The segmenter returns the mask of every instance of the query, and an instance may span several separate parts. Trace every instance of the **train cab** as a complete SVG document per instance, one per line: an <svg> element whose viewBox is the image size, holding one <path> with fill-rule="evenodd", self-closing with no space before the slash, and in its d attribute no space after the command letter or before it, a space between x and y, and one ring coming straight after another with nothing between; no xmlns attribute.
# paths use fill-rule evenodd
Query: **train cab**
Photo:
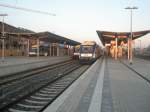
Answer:
<svg viewBox="0 0 150 112"><path fill-rule="evenodd" d="M80 63L93 63L99 56L100 58L100 48L96 43L95 41L86 41L80 45L80 49L79 58Z"/></svg>

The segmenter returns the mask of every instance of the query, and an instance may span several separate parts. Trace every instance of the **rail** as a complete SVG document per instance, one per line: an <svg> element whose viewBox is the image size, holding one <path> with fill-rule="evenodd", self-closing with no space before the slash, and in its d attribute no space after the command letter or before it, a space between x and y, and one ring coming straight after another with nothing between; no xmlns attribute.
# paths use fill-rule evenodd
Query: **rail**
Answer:
<svg viewBox="0 0 150 112"><path fill-rule="evenodd" d="M4 84L2 88L1 86L1 92L3 89L3 94L5 95L0 98L1 102L0 111L3 112L8 111L15 112L23 110L31 110L37 112L41 111L66 89L69 85L81 75L88 67L87 65L81 66L78 62L75 61L71 62L66 62L66 64L62 64L54 66L55 67L49 67L52 69L42 68L45 69L37 72L35 71L34 75L32 75L28 77L24 77L21 79L16 79L8 83L2 83ZM72 73L77 70L78 70L78 71L75 76L75 74ZM47 97L49 96L50 97L51 96L51 98L43 98L43 96ZM45 91L45 88L50 88L48 87L52 88ZM45 102L42 106L41 101ZM51 95L46 95L48 94L46 93L51 93ZM37 99L40 99L38 102ZM32 105L35 104L34 106Z"/></svg>
<svg viewBox="0 0 150 112"><path fill-rule="evenodd" d="M0 76L0 87L4 84L10 83L17 80L25 78L30 76L35 75L38 73L43 72L48 70L53 69L57 67L61 66L68 63L70 63L74 60L68 60L66 61L61 62L54 64L48 65L40 67L39 67L32 69L19 72L6 75L2 76Z"/></svg>

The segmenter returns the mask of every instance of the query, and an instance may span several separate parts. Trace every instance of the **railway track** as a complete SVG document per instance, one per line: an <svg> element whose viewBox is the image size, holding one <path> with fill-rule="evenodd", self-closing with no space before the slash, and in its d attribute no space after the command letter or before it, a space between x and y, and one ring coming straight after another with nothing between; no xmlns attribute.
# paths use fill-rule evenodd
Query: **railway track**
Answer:
<svg viewBox="0 0 150 112"><path fill-rule="evenodd" d="M146 77L140 73L135 70L135 69L130 66L126 64L122 61L120 60L121 63L129 69L135 73L143 79L149 83L150 83L150 79Z"/></svg>
<svg viewBox="0 0 150 112"><path fill-rule="evenodd" d="M59 94L75 80L88 68L88 66L84 67L85 66L81 67L81 66L78 62L74 61L72 62L67 62L58 66L54 65L56 67L51 67L51 69L41 68L45 70L37 71L39 72L34 71L33 75L28 75L24 77L19 78L19 81L18 79L5 81L5 83L1 84L0 91L1 89L2 94L0 100L0 111L3 112L22 112L27 111L38 112L45 108L46 106L47 105L53 101ZM77 69L78 71L79 69L78 73L75 74L77 75L70 75L68 74L73 74L73 71Z"/></svg>
<svg viewBox="0 0 150 112"><path fill-rule="evenodd" d="M68 60L66 61L60 62L55 64L43 66L44 67L39 67L34 69L28 70L23 71L21 72L10 74L4 76L0 76L0 86L4 86L2 85L13 82L17 80L32 76L32 75L36 75L38 73L43 72L48 70L53 69L57 67L61 66L65 64L73 62L71 61L73 60Z"/></svg>

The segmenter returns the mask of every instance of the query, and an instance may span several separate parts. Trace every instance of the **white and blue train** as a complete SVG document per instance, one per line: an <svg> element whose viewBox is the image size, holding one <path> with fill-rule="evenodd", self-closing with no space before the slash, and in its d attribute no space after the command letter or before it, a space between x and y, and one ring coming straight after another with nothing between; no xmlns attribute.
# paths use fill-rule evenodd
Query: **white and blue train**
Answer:
<svg viewBox="0 0 150 112"><path fill-rule="evenodd" d="M97 45L95 41L86 41L80 45L79 58L80 63L85 64L83 63L87 64L91 64L92 63L101 56L101 53L102 51L99 45Z"/></svg>

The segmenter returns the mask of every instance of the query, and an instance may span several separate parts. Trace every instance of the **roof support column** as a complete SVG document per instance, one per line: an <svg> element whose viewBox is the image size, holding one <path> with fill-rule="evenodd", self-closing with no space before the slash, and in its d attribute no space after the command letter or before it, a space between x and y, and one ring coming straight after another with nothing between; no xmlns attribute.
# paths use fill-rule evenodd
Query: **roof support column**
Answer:
<svg viewBox="0 0 150 112"><path fill-rule="evenodd" d="M6 40L2 39L2 62L4 62L5 54L5 41Z"/></svg>
<svg viewBox="0 0 150 112"><path fill-rule="evenodd" d="M25 39L23 37L22 48L22 54L23 52L22 56L25 56L25 50L24 41Z"/></svg>
<svg viewBox="0 0 150 112"><path fill-rule="evenodd" d="M132 39L130 39L130 57L129 55L130 59L129 63L130 61L130 64L132 64L133 58L133 52L132 43Z"/></svg>
<svg viewBox="0 0 150 112"><path fill-rule="evenodd" d="M59 56L59 44L57 44L57 56Z"/></svg>
<svg viewBox="0 0 150 112"><path fill-rule="evenodd" d="M116 42L115 53L115 58L117 61L118 53L118 38L117 37L115 38Z"/></svg>
<svg viewBox="0 0 150 112"><path fill-rule="evenodd" d="M39 46L40 42L38 37L37 42L37 57L39 57L39 49L40 51L39 47L40 45Z"/></svg>
<svg viewBox="0 0 150 112"><path fill-rule="evenodd" d="M17 41L18 41L17 48L17 56L20 56L20 49L21 45L20 47L21 41L19 33L18 32ZM22 54L22 53L21 52L21 54Z"/></svg>
<svg viewBox="0 0 150 112"><path fill-rule="evenodd" d="M70 54L70 46L68 45L67 44L68 48L68 57Z"/></svg>
<svg viewBox="0 0 150 112"><path fill-rule="evenodd" d="M50 57L51 55L51 44L50 42L50 46L49 49L50 47L49 52Z"/></svg>
<svg viewBox="0 0 150 112"><path fill-rule="evenodd" d="M28 38L27 43L27 56L29 56L30 44L30 40Z"/></svg>
<svg viewBox="0 0 150 112"><path fill-rule="evenodd" d="M55 48L54 43L52 49L53 49L52 52L53 50L52 56L55 56Z"/></svg>
<svg viewBox="0 0 150 112"><path fill-rule="evenodd" d="M128 60L130 60L130 39L128 37Z"/></svg>

